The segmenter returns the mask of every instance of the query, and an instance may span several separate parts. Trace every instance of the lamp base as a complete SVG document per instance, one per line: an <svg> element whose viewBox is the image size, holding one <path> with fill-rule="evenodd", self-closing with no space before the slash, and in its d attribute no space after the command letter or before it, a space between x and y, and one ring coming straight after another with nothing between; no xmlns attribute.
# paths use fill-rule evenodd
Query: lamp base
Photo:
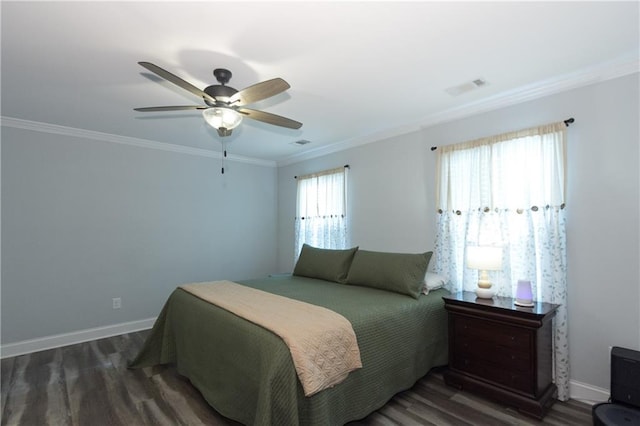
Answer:
<svg viewBox="0 0 640 426"><path fill-rule="evenodd" d="M523 307L534 307L535 305L536 304L531 301L527 300L522 300L516 299L514 302L515 305Z"/></svg>
<svg viewBox="0 0 640 426"><path fill-rule="evenodd" d="M490 299L494 297L495 293L491 288L482 288L478 287L475 291L477 298Z"/></svg>

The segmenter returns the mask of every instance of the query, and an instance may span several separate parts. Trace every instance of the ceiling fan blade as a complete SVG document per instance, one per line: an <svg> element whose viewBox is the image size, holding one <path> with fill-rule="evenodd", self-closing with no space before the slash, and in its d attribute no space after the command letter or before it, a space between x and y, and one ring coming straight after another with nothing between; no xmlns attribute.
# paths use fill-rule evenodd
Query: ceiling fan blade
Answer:
<svg viewBox="0 0 640 426"><path fill-rule="evenodd" d="M290 88L290 85L284 80L280 78L276 78L265 81L255 84L237 92L229 98L229 102L238 106L249 104L274 96L285 91Z"/></svg>
<svg viewBox="0 0 640 426"><path fill-rule="evenodd" d="M199 97L203 98L211 102L215 103L217 101L215 99L200 89L196 87L177 76L149 62L137 62L145 68L161 77Z"/></svg>
<svg viewBox="0 0 640 426"><path fill-rule="evenodd" d="M266 112L262 111L244 108L238 108L237 111L242 114L252 119L274 125L294 129L299 129L302 125L302 123L281 116Z"/></svg>
<svg viewBox="0 0 640 426"><path fill-rule="evenodd" d="M209 108L208 106L163 106L159 107L150 107L134 108L135 111L144 112L172 111L185 110L203 110Z"/></svg>

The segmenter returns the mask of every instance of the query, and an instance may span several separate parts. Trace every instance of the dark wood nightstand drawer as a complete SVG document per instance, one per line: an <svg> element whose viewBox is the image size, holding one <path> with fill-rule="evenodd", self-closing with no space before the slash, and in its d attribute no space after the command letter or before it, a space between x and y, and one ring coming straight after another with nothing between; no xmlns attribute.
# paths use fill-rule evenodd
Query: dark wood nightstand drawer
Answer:
<svg viewBox="0 0 640 426"><path fill-rule="evenodd" d="M454 333L461 338L466 338L473 342L483 341L499 346L522 352L530 352L531 338L529 333L523 332L522 328L497 323L459 316L454 319Z"/></svg>
<svg viewBox="0 0 640 426"><path fill-rule="evenodd" d="M491 342L473 339L464 339L456 338L453 345L454 353L467 357L476 358L477 360L498 366L503 369L511 371L528 372L532 369L532 358L530 352L504 350L502 347Z"/></svg>
<svg viewBox="0 0 640 426"><path fill-rule="evenodd" d="M474 375L480 378L512 389L521 391L532 395L534 391L532 384L532 374L527 371L510 370L472 357L467 357L463 355L454 354L453 359L452 367L463 372Z"/></svg>

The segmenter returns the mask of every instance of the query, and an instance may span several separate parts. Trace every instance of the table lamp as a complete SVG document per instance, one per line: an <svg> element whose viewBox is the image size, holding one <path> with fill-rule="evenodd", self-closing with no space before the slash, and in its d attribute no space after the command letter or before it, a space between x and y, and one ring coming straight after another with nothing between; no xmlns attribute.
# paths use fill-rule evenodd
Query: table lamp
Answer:
<svg viewBox="0 0 640 426"><path fill-rule="evenodd" d="M502 250L500 247L480 246L467 246L467 267L473 269L478 269L480 272L476 290L476 294L478 298L491 299L495 293L492 288L492 284L489 280L487 270L502 270Z"/></svg>

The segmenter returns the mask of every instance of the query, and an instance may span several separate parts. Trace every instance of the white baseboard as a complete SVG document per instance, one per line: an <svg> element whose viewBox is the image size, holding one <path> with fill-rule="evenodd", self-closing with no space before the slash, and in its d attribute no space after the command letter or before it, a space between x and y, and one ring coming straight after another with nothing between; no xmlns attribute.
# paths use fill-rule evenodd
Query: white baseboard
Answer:
<svg viewBox="0 0 640 426"><path fill-rule="evenodd" d="M576 400L584 402L592 405L596 403L608 401L610 394L609 389L605 389L588 384L573 380L570 380L569 385L570 386L569 391L570 398Z"/></svg>
<svg viewBox="0 0 640 426"><path fill-rule="evenodd" d="M6 358L75 344L123 334L133 332L149 329L153 326L156 319L155 317L146 319L107 326L88 329L73 332L54 335L7 344L0 346L0 358Z"/></svg>

